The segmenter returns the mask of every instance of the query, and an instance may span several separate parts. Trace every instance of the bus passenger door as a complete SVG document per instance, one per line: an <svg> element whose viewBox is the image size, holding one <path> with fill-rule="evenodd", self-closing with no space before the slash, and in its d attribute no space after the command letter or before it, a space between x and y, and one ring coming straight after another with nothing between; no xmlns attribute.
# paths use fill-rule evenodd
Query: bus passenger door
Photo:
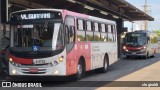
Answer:
<svg viewBox="0 0 160 90"><path fill-rule="evenodd" d="M73 48L75 43L74 44L75 36L75 30L73 26L65 26L66 30L66 50L68 54L72 49Z"/></svg>
<svg viewBox="0 0 160 90"><path fill-rule="evenodd" d="M77 61L76 60L76 56L75 41L75 32L76 34L75 29L75 19L72 17L66 17L65 24L65 35L66 49L66 55L67 53L66 58L66 71L67 75L75 74L77 69L76 70L77 65L76 67L77 63L76 65Z"/></svg>

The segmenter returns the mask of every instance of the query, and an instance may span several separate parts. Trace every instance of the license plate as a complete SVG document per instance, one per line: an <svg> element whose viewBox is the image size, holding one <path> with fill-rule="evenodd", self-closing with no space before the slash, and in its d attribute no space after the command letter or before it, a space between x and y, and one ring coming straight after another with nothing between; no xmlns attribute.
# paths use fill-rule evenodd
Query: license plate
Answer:
<svg viewBox="0 0 160 90"><path fill-rule="evenodd" d="M137 53L133 53L131 54L135 54Z"/></svg>
<svg viewBox="0 0 160 90"><path fill-rule="evenodd" d="M29 68L29 72L33 72L31 73L35 72L38 72L38 68Z"/></svg>
<svg viewBox="0 0 160 90"><path fill-rule="evenodd" d="M36 60L35 59L34 64L45 64L45 60Z"/></svg>

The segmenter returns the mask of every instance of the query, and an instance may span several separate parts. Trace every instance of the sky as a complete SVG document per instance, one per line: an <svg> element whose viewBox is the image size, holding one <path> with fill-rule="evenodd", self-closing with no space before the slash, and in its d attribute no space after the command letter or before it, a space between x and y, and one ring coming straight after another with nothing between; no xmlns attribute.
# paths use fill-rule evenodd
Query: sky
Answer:
<svg viewBox="0 0 160 90"><path fill-rule="evenodd" d="M150 6L148 8L150 11L149 15L153 17L154 19L154 21L149 21L148 29L151 30L160 30L160 0L147 0L147 4ZM138 8L142 10L143 10L143 6L142 8L143 4L144 6L145 0L125 0L128 2ZM136 28L137 29L141 29L141 22L135 22L133 26L135 31ZM125 27L128 27L129 32L130 30L132 26L133 25L129 22L125 22Z"/></svg>

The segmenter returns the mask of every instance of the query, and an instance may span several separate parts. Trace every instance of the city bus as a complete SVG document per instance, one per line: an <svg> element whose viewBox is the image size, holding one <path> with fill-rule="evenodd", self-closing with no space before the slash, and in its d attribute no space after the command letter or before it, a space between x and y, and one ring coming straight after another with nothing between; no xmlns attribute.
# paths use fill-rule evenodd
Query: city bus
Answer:
<svg viewBox="0 0 160 90"><path fill-rule="evenodd" d="M139 56L143 57L147 59L147 58L152 56L153 57L154 57L157 51L158 47L158 36L154 33L144 30L139 30L141 31L130 32L126 33L123 46L123 51L124 57L128 58L134 56Z"/></svg>
<svg viewBox="0 0 160 90"><path fill-rule="evenodd" d="M10 43L9 47L6 51L4 62L8 62L8 74L11 76L72 76L76 79L80 79L84 76L85 72L92 70L96 70L102 72L107 72L109 65L113 63L118 60L117 57L117 38L116 22L109 20L91 16L70 11L66 10L56 9L30 9L26 10L18 11L11 13L9 22L10 26Z"/></svg>

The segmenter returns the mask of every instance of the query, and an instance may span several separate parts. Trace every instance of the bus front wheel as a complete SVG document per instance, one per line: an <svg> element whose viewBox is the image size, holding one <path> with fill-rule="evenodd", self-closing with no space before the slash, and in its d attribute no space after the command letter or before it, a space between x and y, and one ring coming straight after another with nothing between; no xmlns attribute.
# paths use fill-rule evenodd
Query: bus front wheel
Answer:
<svg viewBox="0 0 160 90"><path fill-rule="evenodd" d="M146 60L147 59L149 58L149 52L146 52L148 53L144 56Z"/></svg>
<svg viewBox="0 0 160 90"><path fill-rule="evenodd" d="M74 80L79 80L84 76L85 72L85 66L83 60L79 60L77 67L77 72L75 76L74 74Z"/></svg>

